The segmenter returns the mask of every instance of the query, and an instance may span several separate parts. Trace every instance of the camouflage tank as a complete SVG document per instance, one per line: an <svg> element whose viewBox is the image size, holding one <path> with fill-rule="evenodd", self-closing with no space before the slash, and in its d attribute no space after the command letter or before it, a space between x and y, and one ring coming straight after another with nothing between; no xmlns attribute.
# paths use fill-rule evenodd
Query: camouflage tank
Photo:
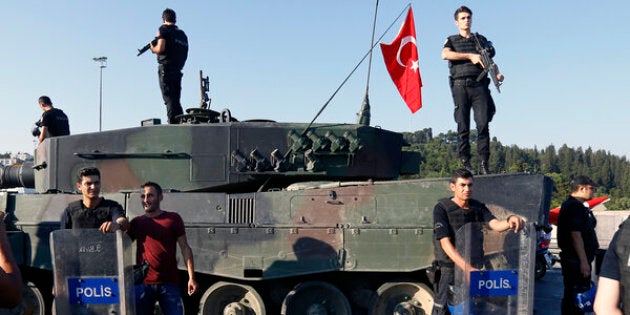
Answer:
<svg viewBox="0 0 630 315"><path fill-rule="evenodd" d="M406 145L401 134L369 126L363 118L359 124L332 124L280 123L266 120L237 121L228 110L217 112L207 109L207 96L200 107L187 110L180 125L161 125L151 118L138 127L46 139L37 149L34 164L0 168L0 206L8 215L7 223L12 245L30 292L27 298L38 314L50 313L52 270L49 240L51 231L58 229L60 215L68 203L82 197L75 192L76 173L81 167L96 166L102 171L102 194L123 204L130 218L143 214L138 187L147 180L159 182L166 189L162 208L176 211L184 218L189 243L193 250L200 293L184 299L188 314L391 314L403 310L410 314L431 313L433 293L426 272L433 260L432 211L437 199L450 195L446 179L398 180L401 175L418 173L419 154L404 149ZM551 180L541 175L503 174L476 177L476 197L498 212L508 210L522 215L531 221L545 222L550 201ZM15 192L8 187L30 187L34 192ZM181 270L185 268L179 257Z"/></svg>

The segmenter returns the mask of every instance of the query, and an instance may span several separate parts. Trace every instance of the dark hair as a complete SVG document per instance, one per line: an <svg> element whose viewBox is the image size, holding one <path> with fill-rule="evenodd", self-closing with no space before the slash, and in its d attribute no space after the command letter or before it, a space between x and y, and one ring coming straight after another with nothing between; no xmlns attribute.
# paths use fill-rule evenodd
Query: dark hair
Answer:
<svg viewBox="0 0 630 315"><path fill-rule="evenodd" d="M461 6L455 11L454 15L454 19L457 20L458 16L458 14L464 12L468 13L472 16L473 12L472 14L472 10L465 6Z"/></svg>
<svg viewBox="0 0 630 315"><path fill-rule="evenodd" d="M154 182L148 181L141 185L141 188L149 187L153 187L157 192L159 197L163 192L161 186Z"/></svg>
<svg viewBox="0 0 630 315"><path fill-rule="evenodd" d="M471 179L474 177L473 176L472 172L465 168L462 168L455 170L452 175L449 182L453 184L455 184L458 178L468 179L470 178Z"/></svg>
<svg viewBox="0 0 630 315"><path fill-rule="evenodd" d="M91 176L98 176L100 180L100 172L98 168L94 167L85 167L81 169L80 169L77 176L77 182L80 183L82 182L82 178L84 177Z"/></svg>
<svg viewBox="0 0 630 315"><path fill-rule="evenodd" d="M163 11L162 16L162 18L167 22L176 23L176 15L175 11L169 8L167 8Z"/></svg>
<svg viewBox="0 0 630 315"><path fill-rule="evenodd" d="M591 179L587 176L582 175L578 175L571 180L571 186L572 192L574 192L578 191L581 186L588 186L597 187L597 184Z"/></svg>
<svg viewBox="0 0 630 315"><path fill-rule="evenodd" d="M43 103L45 105L52 106L52 102L50 98L47 96L42 96L38 98L38 103Z"/></svg>

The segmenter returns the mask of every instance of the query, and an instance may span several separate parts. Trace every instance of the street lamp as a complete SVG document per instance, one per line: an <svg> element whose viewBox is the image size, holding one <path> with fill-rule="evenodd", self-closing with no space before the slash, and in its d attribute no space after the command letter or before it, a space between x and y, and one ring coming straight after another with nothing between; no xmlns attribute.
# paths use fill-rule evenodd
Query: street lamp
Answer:
<svg viewBox="0 0 630 315"><path fill-rule="evenodd" d="M93 60L100 63L100 71L99 92L99 132L103 131L102 130L102 76L103 70L106 66L107 61L107 57L103 56L99 57L94 57Z"/></svg>

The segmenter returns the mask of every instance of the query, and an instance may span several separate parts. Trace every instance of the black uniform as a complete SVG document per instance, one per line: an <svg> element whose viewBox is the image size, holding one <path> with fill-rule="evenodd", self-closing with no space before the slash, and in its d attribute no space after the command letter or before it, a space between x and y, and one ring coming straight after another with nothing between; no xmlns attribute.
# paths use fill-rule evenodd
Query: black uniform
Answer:
<svg viewBox="0 0 630 315"><path fill-rule="evenodd" d="M602 264L600 276L619 281L620 285L620 297L622 298L624 314L630 314L630 294L626 290L626 288L630 288L630 216L620 227L620 229L615 233L606 253Z"/></svg>
<svg viewBox="0 0 630 315"><path fill-rule="evenodd" d="M575 304L575 297L578 290L590 287L591 282L590 277L585 278L581 276L580 266L580 262L572 241L571 232L580 232L582 238L584 243L584 248L588 263L591 264L599 247L598 240L595 231L596 219L588 207L585 206L577 199L571 196L561 205L558 221L557 239L561 251L560 255L564 286L564 296L562 302L562 314L584 314Z"/></svg>
<svg viewBox="0 0 630 315"><path fill-rule="evenodd" d="M458 127L458 148L459 158L465 161L469 161L471 156L469 139L470 131L470 117L471 109L474 109L474 119L477 130L477 150L481 161L487 162L490 154L489 143L490 139L489 132L489 123L495 114L495 106L488 87L491 80L486 77L477 83L477 78L483 71L482 65L474 64L468 60L449 61L450 76L449 80L455 107L454 112L454 117ZM450 48L453 52L466 53L479 53L476 48L474 37L465 38L458 34L449 36L445 43L443 48ZM477 35L481 43L487 45L488 41L481 35ZM491 57L494 57L494 49L491 49Z"/></svg>
<svg viewBox="0 0 630 315"><path fill-rule="evenodd" d="M61 229L76 229L99 228L103 223L108 221L115 222L118 218L125 217L125 212L120 204L112 200L105 199L101 197L101 200L96 208L86 208L82 201L82 200L75 201L69 204L65 210L61 218Z"/></svg>
<svg viewBox="0 0 630 315"><path fill-rule="evenodd" d="M472 199L469 201L470 209L466 210L461 208L449 198L441 199L434 209L433 213L434 219L434 250L437 263L440 268L440 277L437 285L435 291L433 314L446 314L449 286L454 284L454 263L445 253L440 244L440 239L446 237L450 238L455 247L456 241L456 232L467 223L479 222L483 223L487 223L495 218L484 204L478 201ZM471 260L478 260L483 256L482 247L483 239L479 239L481 245L474 248L480 249L478 253L471 253ZM475 261L469 262L475 265Z"/></svg>
<svg viewBox="0 0 630 315"><path fill-rule="evenodd" d="M49 137L52 137L68 135L70 134L68 116L60 109L52 107L54 108L43 112L41 122L41 127L47 127Z"/></svg>
<svg viewBox="0 0 630 315"><path fill-rule="evenodd" d="M157 60L159 65L158 72L160 86L162 94L167 110L168 122L172 124L177 122L176 116L183 114L182 106L180 102L181 92L181 81L183 75L181 71L184 66L187 59L188 51L188 40L186 34L175 25L168 25L164 24L159 29L159 38L165 39L165 51L161 54L157 54Z"/></svg>

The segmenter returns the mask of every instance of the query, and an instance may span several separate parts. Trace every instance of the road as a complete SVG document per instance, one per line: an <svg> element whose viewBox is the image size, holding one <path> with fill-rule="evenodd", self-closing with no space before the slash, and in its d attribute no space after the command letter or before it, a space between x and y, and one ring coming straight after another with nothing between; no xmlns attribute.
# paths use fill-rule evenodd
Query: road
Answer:
<svg viewBox="0 0 630 315"><path fill-rule="evenodd" d="M563 294L563 288L562 275L559 263L556 263L554 267L547 271L546 275L542 279L536 280L534 296L535 296L534 305L534 315L555 315L560 314L561 309L560 306Z"/></svg>

